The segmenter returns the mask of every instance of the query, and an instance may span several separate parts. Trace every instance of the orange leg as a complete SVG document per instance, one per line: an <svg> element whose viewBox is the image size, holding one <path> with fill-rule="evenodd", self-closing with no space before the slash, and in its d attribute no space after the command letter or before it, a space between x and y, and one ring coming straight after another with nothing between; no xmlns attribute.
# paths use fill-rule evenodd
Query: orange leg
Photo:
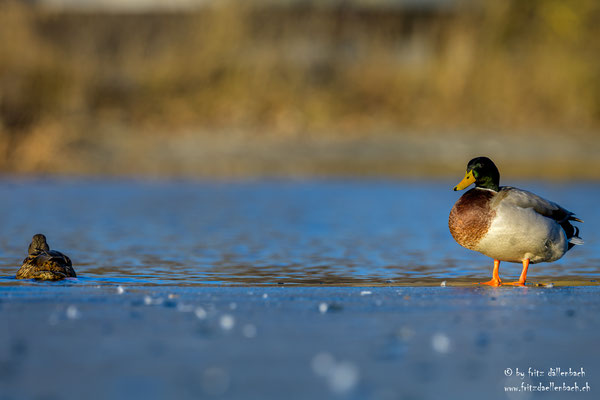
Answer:
<svg viewBox="0 0 600 400"><path fill-rule="evenodd" d="M501 286L502 282L499 277L499 269L500 261L495 259L494 262L494 266L493 271L492 278L490 281L486 282L481 282L480 284L493 286L496 287Z"/></svg>
<svg viewBox="0 0 600 400"><path fill-rule="evenodd" d="M525 286L525 284L528 268L530 261L529 259L525 259L524 261L523 259L523 269L519 279L517 282L515 282L505 283L508 285L521 286Z"/></svg>

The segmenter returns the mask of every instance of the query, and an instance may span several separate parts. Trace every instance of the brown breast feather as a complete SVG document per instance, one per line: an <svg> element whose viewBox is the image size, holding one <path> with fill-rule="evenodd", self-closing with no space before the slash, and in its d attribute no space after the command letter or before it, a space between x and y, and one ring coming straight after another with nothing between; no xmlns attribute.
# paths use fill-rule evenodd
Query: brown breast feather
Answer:
<svg viewBox="0 0 600 400"><path fill-rule="evenodd" d="M495 211L490 207L490 202L497 193L489 190L474 188L465 193L455 204L450 212L449 221L449 229L456 242L469 249L474 249L480 240L484 237L488 230L495 215Z"/></svg>

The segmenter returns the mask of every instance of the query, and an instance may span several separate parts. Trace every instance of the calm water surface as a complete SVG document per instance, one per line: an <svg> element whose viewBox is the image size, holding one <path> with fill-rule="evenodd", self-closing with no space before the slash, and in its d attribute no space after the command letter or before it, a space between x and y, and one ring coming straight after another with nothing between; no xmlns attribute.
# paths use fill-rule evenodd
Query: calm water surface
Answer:
<svg viewBox="0 0 600 400"><path fill-rule="evenodd" d="M455 181L259 181L238 183L53 180L4 180L0 184L0 208L2 227L0 238L0 285L40 284L29 281L15 281L14 276L25 254L32 235L39 232L46 234L51 247L65 252L71 257L79 277L66 283L77 285L119 284L124 285L288 284L348 284L365 285L388 284L438 284L443 280L453 281L489 279L492 263L487 257L462 248L454 242L447 228L448 212L460 194L452 191ZM534 280L594 280L600 277L600 257L598 242L600 185L593 183L562 184L558 183L520 182L514 185L531 190L568 208L586 221L580 228L586 244L575 248L557 263L533 265L529 276ZM507 278L518 277L520 266L503 262L500 275Z"/></svg>

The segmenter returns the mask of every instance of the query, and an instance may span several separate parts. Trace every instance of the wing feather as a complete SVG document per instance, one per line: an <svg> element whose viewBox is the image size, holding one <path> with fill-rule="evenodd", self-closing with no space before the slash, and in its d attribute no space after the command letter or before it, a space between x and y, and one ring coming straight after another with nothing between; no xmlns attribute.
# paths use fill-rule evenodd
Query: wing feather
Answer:
<svg viewBox="0 0 600 400"><path fill-rule="evenodd" d="M551 201L545 199L535 194L525 190L507 186L501 188L498 198L510 205L523 208L530 208L539 214L555 221L562 227L565 232L566 236L569 241L569 249L576 245L581 245L585 242L579 237L579 229L571 224L571 221L584 222L576 217L574 213Z"/></svg>
<svg viewBox="0 0 600 400"><path fill-rule="evenodd" d="M554 220L561 224L567 221L571 220L583 222L574 216L574 213L551 201L545 199L535 194L528 191L512 187L502 187L501 192L506 192L506 194L503 198L503 201L522 208L531 208L539 214Z"/></svg>

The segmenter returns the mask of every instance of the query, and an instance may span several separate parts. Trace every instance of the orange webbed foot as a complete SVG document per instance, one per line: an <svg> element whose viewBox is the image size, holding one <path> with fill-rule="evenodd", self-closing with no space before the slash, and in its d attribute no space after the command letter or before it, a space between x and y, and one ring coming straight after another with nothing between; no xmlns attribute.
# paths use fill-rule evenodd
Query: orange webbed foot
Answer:
<svg viewBox="0 0 600 400"><path fill-rule="evenodd" d="M493 279L492 280L485 282L481 282L475 284L494 286L492 287L498 287L504 284L502 282L500 279Z"/></svg>
<svg viewBox="0 0 600 400"><path fill-rule="evenodd" d="M520 277L518 281L514 282L505 283L506 285L519 286L523 287L526 286L525 281L526 283L526 279L528 268L530 261L529 259L525 259L522 263L523 263L523 269Z"/></svg>
<svg viewBox="0 0 600 400"><path fill-rule="evenodd" d="M492 278L490 281L477 283L483 285L488 285L494 287L498 287L502 285L502 281L499 277L499 272L498 274L500 262L499 260L494 260L494 267L493 271Z"/></svg>

